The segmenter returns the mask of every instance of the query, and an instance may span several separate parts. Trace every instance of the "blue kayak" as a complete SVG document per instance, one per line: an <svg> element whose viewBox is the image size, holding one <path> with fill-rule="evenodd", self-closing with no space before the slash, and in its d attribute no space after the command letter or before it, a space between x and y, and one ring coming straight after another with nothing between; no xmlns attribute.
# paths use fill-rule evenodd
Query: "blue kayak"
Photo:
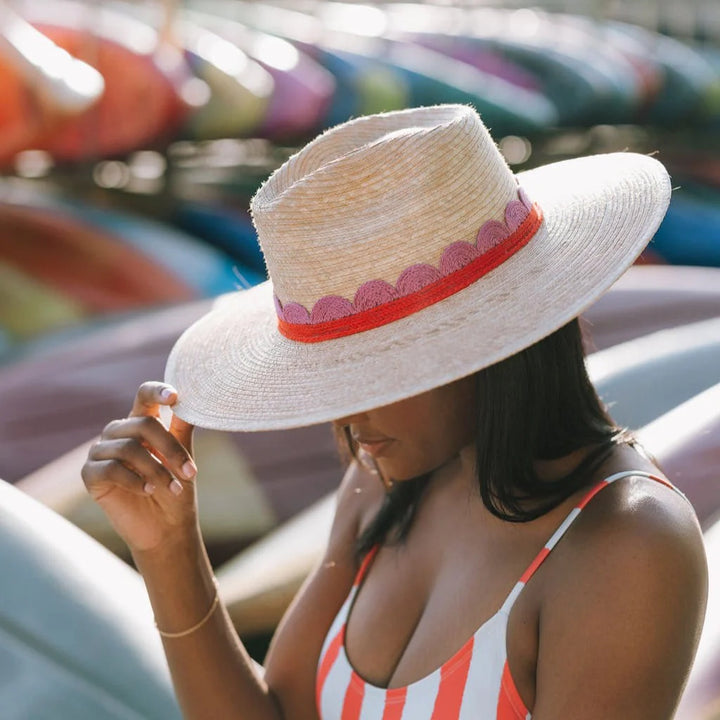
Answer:
<svg viewBox="0 0 720 720"><path fill-rule="evenodd" d="M720 195L715 202L684 189L674 193L667 213L649 247L656 253L669 263L679 265L694 265L720 267Z"/></svg>
<svg viewBox="0 0 720 720"><path fill-rule="evenodd" d="M258 241L256 232L248 213L216 204L187 201L177 204L171 217L171 221L184 231L202 239L221 250L240 264L238 270L251 286L266 279L265 262Z"/></svg>

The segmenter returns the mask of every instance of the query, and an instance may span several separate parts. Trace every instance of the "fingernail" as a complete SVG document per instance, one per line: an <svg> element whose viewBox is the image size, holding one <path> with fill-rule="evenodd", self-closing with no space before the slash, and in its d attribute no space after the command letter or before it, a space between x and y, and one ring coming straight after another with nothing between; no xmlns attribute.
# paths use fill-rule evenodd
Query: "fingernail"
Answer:
<svg viewBox="0 0 720 720"><path fill-rule="evenodd" d="M175 392L174 388L173 388L169 386L165 386L161 391L160 393L160 397L164 400L166 400L170 398Z"/></svg>
<svg viewBox="0 0 720 720"><path fill-rule="evenodd" d="M196 467L192 461L188 460L182 467L182 475L187 479L191 479L196 475L197 471Z"/></svg>
<svg viewBox="0 0 720 720"><path fill-rule="evenodd" d="M177 496L183 492L183 487L181 483L176 479L174 477L169 486L170 491Z"/></svg>
<svg viewBox="0 0 720 720"><path fill-rule="evenodd" d="M149 495L152 495L155 491L155 485L149 482L147 482L144 486L144 492Z"/></svg>

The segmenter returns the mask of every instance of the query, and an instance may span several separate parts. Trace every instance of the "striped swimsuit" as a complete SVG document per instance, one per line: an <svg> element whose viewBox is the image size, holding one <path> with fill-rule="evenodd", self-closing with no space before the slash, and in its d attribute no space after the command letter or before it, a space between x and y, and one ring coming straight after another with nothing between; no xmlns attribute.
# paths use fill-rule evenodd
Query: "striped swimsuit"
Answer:
<svg viewBox="0 0 720 720"><path fill-rule="evenodd" d="M595 485L570 512L518 581L498 612L485 622L455 654L433 673L407 686L388 689L377 687L365 681L354 671L345 652L344 639L347 618L358 590L377 548L366 556L348 596L330 628L320 655L316 683L316 701L321 720L528 720L532 717L520 697L508 667L506 651L506 629L511 608L523 588L589 501L603 488L618 479L632 475L650 478L676 489L665 480L642 471L625 471L611 476Z"/></svg>

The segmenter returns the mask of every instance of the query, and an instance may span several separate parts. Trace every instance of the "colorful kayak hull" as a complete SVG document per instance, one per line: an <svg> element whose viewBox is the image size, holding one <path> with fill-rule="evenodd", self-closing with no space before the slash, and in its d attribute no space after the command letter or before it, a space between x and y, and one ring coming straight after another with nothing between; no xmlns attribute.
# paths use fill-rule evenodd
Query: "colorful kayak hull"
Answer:
<svg viewBox="0 0 720 720"><path fill-rule="evenodd" d="M319 130L330 105L336 86L334 76L308 55L281 38L263 33L231 20L205 13L186 11L181 15L187 21L209 29L239 48L260 65L273 77L274 89L261 124L257 129L258 136L278 141L303 138Z"/></svg>
<svg viewBox="0 0 720 720"><path fill-rule="evenodd" d="M0 259L0 325L6 338L13 338L13 342L21 342L42 334L48 332L80 323L87 314L80 303L72 299L64 293L56 290Z"/></svg>
<svg viewBox="0 0 720 720"><path fill-rule="evenodd" d="M669 208L649 247L666 261L673 264L720 267L720 202L710 202L705 198L681 191L674 194Z"/></svg>
<svg viewBox="0 0 720 720"><path fill-rule="evenodd" d="M41 3L24 0L17 8L30 22L58 45L74 56L85 61L101 73L106 84L101 99L87 111L51 127L33 142L33 147L48 150L58 161L77 161L122 154L169 140L196 101L193 95L194 80L180 52L168 45L159 43L158 34L149 26L129 16L108 7L89 7L71 0L51 0Z"/></svg>
<svg viewBox="0 0 720 720"><path fill-rule="evenodd" d="M1 228L0 237L0 257L6 263L70 298L87 312L94 313L115 311L189 299L194 295L189 287L175 276L126 243L99 230L95 225L66 213L36 205L5 204L0 205Z"/></svg>

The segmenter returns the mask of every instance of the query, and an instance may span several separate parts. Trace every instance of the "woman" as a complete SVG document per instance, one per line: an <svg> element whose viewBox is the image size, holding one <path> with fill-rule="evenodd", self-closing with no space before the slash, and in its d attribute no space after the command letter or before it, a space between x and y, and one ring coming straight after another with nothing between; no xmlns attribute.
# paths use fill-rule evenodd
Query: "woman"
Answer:
<svg viewBox="0 0 720 720"><path fill-rule="evenodd" d="M178 341L168 361L165 383L144 383L128 418L108 424L82 470L86 485L128 544L147 585L180 702L187 718L326 720L446 720L488 718L655 720L672 717L694 654L704 612L707 576L700 532L692 508L604 411L585 373L577 316L635 260L659 223L669 202L669 178L657 160L627 153L563 162L514 176L474 111L464 106L438 106L361 118L324 133L275 172L253 199L252 210L272 282L224 298ZM191 441L193 425L232 430L275 429L331 420L352 457L343 480L328 549L279 626L261 674L250 661L221 606L198 529ZM174 406L168 431L159 421L160 406Z"/></svg>

